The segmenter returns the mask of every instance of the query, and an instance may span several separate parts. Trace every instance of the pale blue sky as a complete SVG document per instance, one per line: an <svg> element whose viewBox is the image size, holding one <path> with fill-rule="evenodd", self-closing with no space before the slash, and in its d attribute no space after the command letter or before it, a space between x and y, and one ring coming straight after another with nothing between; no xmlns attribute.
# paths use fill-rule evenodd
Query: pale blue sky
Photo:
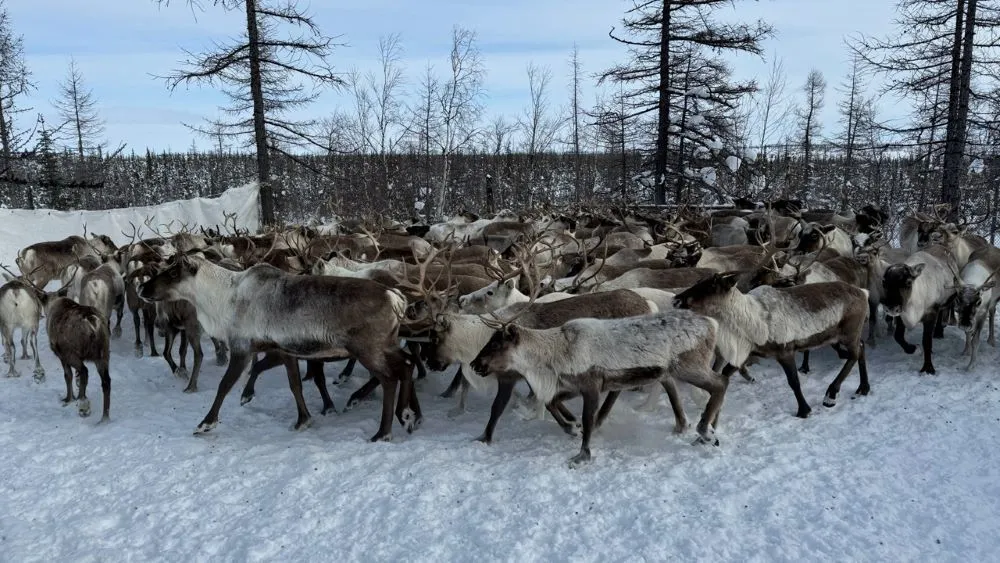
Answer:
<svg viewBox="0 0 1000 563"><path fill-rule="evenodd" d="M210 7L195 17L182 0L172 0L170 8L158 8L153 0L7 0L7 6L16 31L23 34L26 58L38 88L30 102L36 111L55 118L50 104L73 56L99 102L111 145L123 140L132 150L185 150L196 135L180 124L215 115L222 98L210 88L179 88L171 94L155 75L162 75L177 67L184 48L197 51L211 42L240 33L240 15ZM562 104L569 86L567 60L574 41L579 45L585 72L597 72L621 58L622 50L606 35L630 3L623 0L506 0L500 3L471 0L360 0L354 3L312 0L311 10L325 34L341 36L349 46L338 49L333 61L337 70L372 67L379 36L400 33L408 74L414 84L428 61L443 69L447 63L451 29L455 24L477 31L486 71L487 111L515 116L527 102L526 66L530 61L553 68L552 96L554 105ZM894 0L740 0L729 12L733 18L762 18L773 24L778 34L766 44L768 61L745 57L736 60L737 74L765 80L770 58L783 58L792 96L796 95L810 68L815 67L825 74L830 85L825 120L832 128L837 94L832 90L849 68L843 38L854 33L883 34L893 29ZM330 95L311 108L315 116L327 115L342 101ZM197 139L199 147L208 147L209 140Z"/></svg>

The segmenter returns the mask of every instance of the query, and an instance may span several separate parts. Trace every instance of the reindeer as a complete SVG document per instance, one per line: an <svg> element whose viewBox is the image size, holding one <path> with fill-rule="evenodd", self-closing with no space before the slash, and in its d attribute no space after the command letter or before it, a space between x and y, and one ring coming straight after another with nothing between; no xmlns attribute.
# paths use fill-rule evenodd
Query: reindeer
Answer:
<svg viewBox="0 0 1000 563"><path fill-rule="evenodd" d="M827 249L840 255L849 257L854 255L854 245L850 235L846 231L835 225L823 225L814 222L810 223L803 222L798 239L798 243L794 250L801 253L817 252Z"/></svg>
<svg viewBox="0 0 1000 563"><path fill-rule="evenodd" d="M965 370L971 370L975 367L983 324L989 319L989 343L995 347L994 321L997 303L1000 298L1000 293L996 289L995 275L1000 269L1000 250L992 247L975 251L970 257L969 263L962 269L956 284L956 297L955 302L958 324L966 332L966 343L962 355L969 354L971 358Z"/></svg>
<svg viewBox="0 0 1000 563"><path fill-rule="evenodd" d="M102 261L98 256L88 255L80 258L76 261L67 265L60 276L62 284L68 286L68 297L79 302L81 285L84 275L98 268L102 265Z"/></svg>
<svg viewBox="0 0 1000 563"><path fill-rule="evenodd" d="M905 340L905 330L923 323L923 334L924 362L919 373L936 374L932 361L932 340L936 325L943 321L942 314L945 306L955 293L954 284L958 270L956 259L949 249L939 245L933 245L915 253L900 264L895 264L886 269L883 280L887 313L892 317L897 317L894 334L894 338L907 354L913 354L917 348Z"/></svg>
<svg viewBox="0 0 1000 563"><path fill-rule="evenodd" d="M315 359L353 356L377 378L383 387L383 404L379 429L370 441L390 440L397 384L401 399L395 415L410 433L422 422L419 404L413 389L407 359L398 345L398 331L406 306L406 299L400 292L367 280L305 275L288 275L268 265L257 265L240 272L233 272L203 259L182 256L140 287L139 296L150 301L185 299L191 302L206 333L225 342L229 349L229 363L211 408L195 433L209 432L217 426L219 412L225 397L258 351L278 350L287 356L286 371L298 409L297 429L308 425L310 417L304 401L296 358Z"/></svg>
<svg viewBox="0 0 1000 563"><path fill-rule="evenodd" d="M88 417L91 412L90 402L86 395L88 372L85 362L94 363L101 381L103 397L102 423L109 420L111 384L109 371L110 351L110 337L106 320L101 311L89 306L79 304L64 296L66 291L61 290L52 297L46 296L47 331L50 347L62 364L67 392L61 403L65 406L77 399L78 412L81 417ZM73 393L73 370L76 370L79 392L76 398Z"/></svg>
<svg viewBox="0 0 1000 563"><path fill-rule="evenodd" d="M169 300L155 302L156 316L155 323L165 337L164 350L164 357L173 375L182 379L188 379L188 384L182 392L189 393L197 392L197 382L203 358L203 352L201 344L201 329L194 306L187 300ZM179 332L181 336L179 348L180 366L176 364L172 356L173 343ZM192 346L194 363L189 377L186 365L186 356L188 343Z"/></svg>
<svg viewBox="0 0 1000 563"><path fill-rule="evenodd" d="M136 357L143 357L143 346L140 334L141 334L140 314L142 323L145 328L147 342L150 349L150 356L154 357L159 356L155 343L154 330L156 315L156 304L139 298L137 288L149 280L159 272L160 268L159 263L150 263L134 269L124 277L125 295L125 300L132 315L135 335L134 349Z"/></svg>
<svg viewBox="0 0 1000 563"><path fill-rule="evenodd" d="M601 391L617 392L640 385L679 379L708 391L710 398L697 427L701 442L718 445L713 425L721 409L727 385L726 380L711 370L718 325L717 321L686 311L672 310L651 315L618 319L574 319L556 328L532 329L510 324L497 331L470 365L480 375L517 375L525 378L540 400L547 403L565 396L583 395L582 440L580 452L570 460L570 466L574 467L591 461L590 441L595 425Z"/></svg>
<svg viewBox="0 0 1000 563"><path fill-rule="evenodd" d="M38 330L43 309L43 305L39 297L39 291L27 281L20 279L14 279L0 286L0 333L2 333L5 350L5 358L9 367L7 377L19 377L20 375L16 368L17 353L14 342L14 331L21 330L22 359L29 359L28 348L29 340L35 362L33 377L37 383L44 381L45 373L40 361L37 342Z"/></svg>
<svg viewBox="0 0 1000 563"><path fill-rule="evenodd" d="M16 262L22 273L29 273L26 277L27 281L35 286L44 288L50 281L59 277L66 267L84 256L98 254L88 242L86 238L74 235L58 241L41 242L30 245L19 252Z"/></svg>
<svg viewBox="0 0 1000 563"><path fill-rule="evenodd" d="M797 417L806 418L812 410L802 393L795 361L795 352L836 343L846 350L845 364L828 388L823 404L833 408L842 383L854 366L858 364L861 382L856 394L867 395L870 389L863 343L861 337L867 313L867 292L842 282L834 282L784 288L761 286L746 294L735 288L740 272L715 273L676 296L674 306L681 309L689 309L716 319L720 325L717 343L720 356L729 364L722 372L727 375L745 363L750 356L775 358L784 372L798 404Z"/></svg>
<svg viewBox="0 0 1000 563"><path fill-rule="evenodd" d="M109 325L109 330L114 338L120 338L122 333L121 324L125 301L125 290L124 281L117 265L114 261L110 261L87 273L80 280L80 304L93 307L104 315ZM112 311L117 312L117 322L113 330L110 329L111 315Z"/></svg>

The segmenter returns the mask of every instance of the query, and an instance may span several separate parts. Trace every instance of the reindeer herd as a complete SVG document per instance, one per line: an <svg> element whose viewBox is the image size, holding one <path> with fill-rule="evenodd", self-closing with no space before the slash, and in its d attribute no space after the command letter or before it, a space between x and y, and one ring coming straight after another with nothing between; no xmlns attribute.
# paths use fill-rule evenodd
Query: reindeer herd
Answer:
<svg viewBox="0 0 1000 563"><path fill-rule="evenodd" d="M161 233L147 220L148 236L136 225L121 248L105 235L86 234L31 245L18 252L16 273L4 265L7 281L0 289L0 324L9 376L17 376L15 333L20 331L21 359L34 358L34 378L45 379L36 340L43 315L51 349L63 367L67 405L76 400L80 416L90 415L87 362L94 364L102 383L104 422L110 411L110 339L119 337L126 305L133 318L136 355L158 356L156 334L165 338L161 348L170 372L188 382L184 392L196 392L203 359L202 335L210 337L218 364L227 366L212 405L195 433L215 429L225 397L249 368L240 404L253 400L259 374L283 365L297 408L296 430L311 423L302 382L311 379L323 401L322 413L336 412L324 373L324 362L350 359L337 381L347 379L359 362L370 376L343 407L350 410L381 386L383 407L374 441L391 439L395 419L410 433L422 424L422 412L413 380L458 364L458 371L442 396L459 396L453 415L465 410L469 389L483 390L484 377L496 378L496 393L481 441L492 443L497 424L521 380L531 389L526 400L547 411L566 433L582 436L582 446L570 465L589 462L591 434L604 422L622 391L646 389L648 409L666 392L679 434L688 427L677 384L684 383L707 392L695 442L717 445L718 420L732 373L753 382L752 363L773 357L784 371L797 403L796 416L807 417L812 410L799 385L813 348L831 345L844 363L827 390L822 404L833 407L845 378L858 366L860 396L870 393L865 346L874 346L884 324L907 354L917 351L906 339L906 329L922 325L923 373L935 373L931 345L949 323L965 330L969 369L976 364L982 327L989 321L989 342L995 346L996 273L1000 267L1000 251L962 226L947 222L941 207L933 214L910 212L900 219L898 236L889 236L889 215L873 205L848 214L803 209L799 202L785 200L710 211L682 210L670 214L620 210L577 209L531 216L502 213L488 220L466 212L434 225L377 220L279 228L258 235L232 228ZM564 401L580 395L583 415L573 414ZM191 372L186 365L187 347L194 351ZM179 365L173 358L174 340L179 340ZM298 361L307 362L304 379Z"/></svg>

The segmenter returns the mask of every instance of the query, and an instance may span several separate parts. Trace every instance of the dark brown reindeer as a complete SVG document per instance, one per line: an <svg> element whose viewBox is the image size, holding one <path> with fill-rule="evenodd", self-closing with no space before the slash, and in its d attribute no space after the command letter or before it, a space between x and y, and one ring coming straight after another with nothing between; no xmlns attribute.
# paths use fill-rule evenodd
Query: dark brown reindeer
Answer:
<svg viewBox="0 0 1000 563"><path fill-rule="evenodd" d="M289 274L267 265L256 265L244 271L233 272L200 258L181 256L140 288L139 297L153 301L185 299L192 303L206 333L227 343L230 351L229 363L210 411L196 429L196 433L208 432L217 426L219 412L226 396L257 352L275 350L285 354L289 383L298 408L297 429L306 426L311 421L302 394L297 358L316 359L353 356L379 380L383 388L383 406L379 429L372 437L371 441L390 440L397 385L403 398L395 414L409 432L421 423L421 416L406 357L398 344L399 327L407 302L401 293L368 280Z"/></svg>
<svg viewBox="0 0 1000 563"><path fill-rule="evenodd" d="M62 399L63 405L68 405L76 398L78 402L78 411L81 417L88 417L91 412L90 402L86 395L89 373L85 363L89 362L94 363L101 381L103 396L103 406L101 422L109 420L111 384L109 371L110 345L110 336L106 319L96 308L78 304L65 296L65 288L51 297L46 296L47 333L49 337L50 348L62 364L67 392L66 397ZM76 370L79 392L78 396L74 398L72 382L74 370Z"/></svg>

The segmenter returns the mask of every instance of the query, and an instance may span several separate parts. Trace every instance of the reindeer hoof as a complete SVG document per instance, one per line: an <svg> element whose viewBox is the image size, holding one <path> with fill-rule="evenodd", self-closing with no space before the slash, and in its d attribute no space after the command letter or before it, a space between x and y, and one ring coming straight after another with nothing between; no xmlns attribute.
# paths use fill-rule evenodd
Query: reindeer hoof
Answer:
<svg viewBox="0 0 1000 563"><path fill-rule="evenodd" d="M72 403L75 399L75 397L70 397L68 398L64 398L60 399L60 401L61 405L65 407Z"/></svg>
<svg viewBox="0 0 1000 563"><path fill-rule="evenodd" d="M34 370L33 374L33 378L36 383L44 383L46 375L44 370L40 367Z"/></svg>
<svg viewBox="0 0 1000 563"><path fill-rule="evenodd" d="M17 371L11 370L13 371L9 371L6 375L6 377L11 378L17 378L21 377L21 374Z"/></svg>
<svg viewBox="0 0 1000 563"><path fill-rule="evenodd" d="M835 398L828 395L824 398L823 403L822 403L824 407L831 408L835 406L836 404L836 400Z"/></svg>
<svg viewBox="0 0 1000 563"><path fill-rule="evenodd" d="M492 439L488 437L485 433L482 434L473 440L487 445L492 445Z"/></svg>
<svg viewBox="0 0 1000 563"><path fill-rule="evenodd" d="M795 416L799 418L804 418L802 419L808 418L808 417L811 412L811 408L810 407L806 407L804 408L800 408L797 412Z"/></svg>
<svg viewBox="0 0 1000 563"><path fill-rule="evenodd" d="M207 433L214 429L218 424L217 420L214 422L204 422L200 423L194 432L195 435Z"/></svg>
<svg viewBox="0 0 1000 563"><path fill-rule="evenodd" d="M721 444L717 438L709 438L698 436L692 443L692 445L707 445L718 446Z"/></svg>
<svg viewBox="0 0 1000 563"><path fill-rule="evenodd" d="M226 366L228 363L228 359L227 355L223 354L220 354L216 356L215 362L217 366Z"/></svg>
<svg viewBox="0 0 1000 563"><path fill-rule="evenodd" d="M197 393L198 389L197 390L197 386L189 385L183 389L184 394L185 393L191 394L193 393ZM241 399L241 403L242 405L242 401Z"/></svg>
<svg viewBox="0 0 1000 563"><path fill-rule="evenodd" d="M798 369L798 370L800 374L806 375L810 372L810 368L807 366L803 366Z"/></svg>
<svg viewBox="0 0 1000 563"><path fill-rule="evenodd" d="M188 379L189 375L187 369L184 367L177 367L173 372L173 376L183 379Z"/></svg>
<svg viewBox="0 0 1000 563"><path fill-rule="evenodd" d="M389 442L392 440L392 436L391 432L383 434L381 433L377 433L371 437L369 441L374 443L375 442L381 442L379 441Z"/></svg>
<svg viewBox="0 0 1000 563"><path fill-rule="evenodd" d="M116 339L120 338L122 335L122 328L120 327L115 327L112 331L112 337Z"/></svg>
<svg viewBox="0 0 1000 563"><path fill-rule="evenodd" d="M687 426L686 424L676 424L672 432L676 435L680 435L686 432Z"/></svg>
<svg viewBox="0 0 1000 563"><path fill-rule="evenodd" d="M408 433L412 433L415 429L417 425L417 417L414 411L407 407L402 412L400 416L400 422Z"/></svg>
<svg viewBox="0 0 1000 563"><path fill-rule="evenodd" d="M292 428L297 431L306 429L312 426L312 421L311 417L306 417L306 418L298 420Z"/></svg>
<svg viewBox="0 0 1000 563"><path fill-rule="evenodd" d="M568 464L570 468L577 468L590 463L592 461L592 457L589 449L582 449L577 455L573 457L569 460Z"/></svg>
<svg viewBox="0 0 1000 563"><path fill-rule="evenodd" d="M330 413L335 414L339 414L333 403L324 406L321 412L321 415L325 416ZM241 403L242 405L242 398ZM248 401L249 403L249 398Z"/></svg>
<svg viewBox="0 0 1000 563"><path fill-rule="evenodd" d="M582 429L582 423L578 422L571 422L564 426L563 429L565 433L571 436L576 437L580 436L580 433Z"/></svg>
<svg viewBox="0 0 1000 563"><path fill-rule="evenodd" d="M137 358L142 358L144 354L142 349L143 348L140 347L136 348L134 352L134 356Z"/></svg>
<svg viewBox="0 0 1000 563"><path fill-rule="evenodd" d="M240 405L243 406L249 403L253 400L254 396L254 394L244 394L243 396L242 394L240 401Z"/></svg>
<svg viewBox="0 0 1000 563"><path fill-rule="evenodd" d="M902 345L902 347L906 354L914 354L918 348L914 345L910 344Z"/></svg>
<svg viewBox="0 0 1000 563"><path fill-rule="evenodd" d="M920 374L926 373L932 375L936 375L936 371L933 365L924 365L920 370Z"/></svg>
<svg viewBox="0 0 1000 563"><path fill-rule="evenodd" d="M78 403L78 413L80 417L89 417L91 413L91 407L89 399L81 399Z"/></svg>
<svg viewBox="0 0 1000 563"><path fill-rule="evenodd" d="M360 404L360 400L356 398L350 398L345 405L343 412L347 412L351 410Z"/></svg>
<svg viewBox="0 0 1000 563"><path fill-rule="evenodd" d="M111 420L110 419L108 415L103 415L101 419L100 419L97 424L102 425L107 423Z"/></svg>
<svg viewBox="0 0 1000 563"><path fill-rule="evenodd" d="M459 417L466 413L466 409L463 407L454 407L448 411L447 415L449 419L454 419Z"/></svg>
<svg viewBox="0 0 1000 563"><path fill-rule="evenodd" d="M870 387L866 385L864 386L859 386L855 394L855 396L865 396L869 395L870 391Z"/></svg>
<svg viewBox="0 0 1000 563"><path fill-rule="evenodd" d="M444 391L438 395L438 397L448 399L446 398L451 398L455 395L456 390L449 387Z"/></svg>

